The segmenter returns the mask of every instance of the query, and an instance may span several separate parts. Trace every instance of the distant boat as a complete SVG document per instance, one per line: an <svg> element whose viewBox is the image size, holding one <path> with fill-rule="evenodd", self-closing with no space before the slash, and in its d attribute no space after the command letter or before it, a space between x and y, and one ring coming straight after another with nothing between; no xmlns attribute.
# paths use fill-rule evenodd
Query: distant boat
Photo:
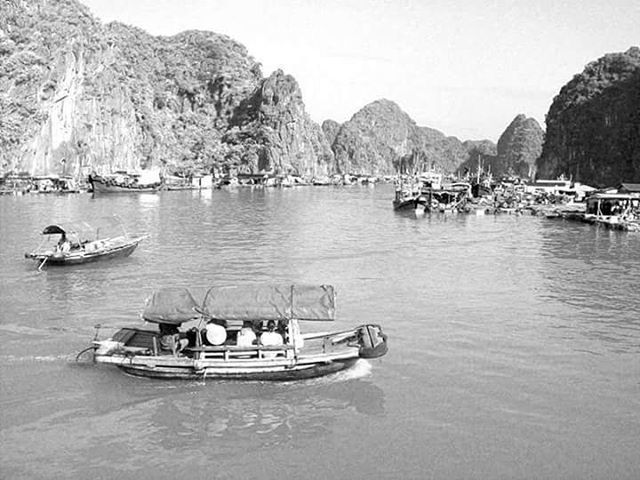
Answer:
<svg viewBox="0 0 640 480"><path fill-rule="evenodd" d="M40 262L38 269L42 269L46 265L76 265L106 259L129 256L146 236L130 237L126 232L119 218L115 216L100 219L93 226L85 222L51 224L44 228L42 232L46 239L33 251L25 253L25 257Z"/></svg>
<svg viewBox="0 0 640 480"><path fill-rule="evenodd" d="M430 210L430 206L432 186L432 177L407 177L401 176L396 184L395 196L392 202L394 210L399 211L405 211L412 210L421 213Z"/></svg>
<svg viewBox="0 0 640 480"><path fill-rule="evenodd" d="M88 180L92 187L94 193L131 193L156 192L165 188L164 183L158 172L154 171L131 172L119 171L112 174L104 175L90 174Z"/></svg>
<svg viewBox="0 0 640 480"><path fill-rule="evenodd" d="M315 176L317 177L313 177L311 181L313 186L330 186L334 184L331 179L327 176Z"/></svg>
<svg viewBox="0 0 640 480"><path fill-rule="evenodd" d="M471 197L471 184L464 182L457 182L449 185L445 185L439 190L432 190L431 195L432 196L431 209L445 213L450 212L459 212L464 210L468 201Z"/></svg>
<svg viewBox="0 0 640 480"><path fill-rule="evenodd" d="M618 193L601 193L590 196L586 201L586 208L583 218L585 222L605 225L610 228L623 230L640 231L640 195L636 194Z"/></svg>
<svg viewBox="0 0 640 480"><path fill-rule="evenodd" d="M209 289L202 303L196 301L187 288L164 288L155 292L148 302L142 314L144 320L158 326L154 329L133 327L121 328L106 340L95 339L92 346L79 354L92 350L94 363L113 365L130 374L146 377L177 379L196 379L211 378L245 380L296 380L316 377L333 373L349 368L360 358L377 358L387 353L387 339L378 325L366 324L340 331L301 334L298 321L335 321L335 291L331 285L287 285L283 286L260 286L214 287ZM198 324L185 331L179 330L183 323L194 321Z"/></svg>
<svg viewBox="0 0 640 480"><path fill-rule="evenodd" d="M427 198L420 190L416 191L410 190L396 190L396 194L392 203L394 210L419 210L423 211L428 208L427 204L428 202Z"/></svg>

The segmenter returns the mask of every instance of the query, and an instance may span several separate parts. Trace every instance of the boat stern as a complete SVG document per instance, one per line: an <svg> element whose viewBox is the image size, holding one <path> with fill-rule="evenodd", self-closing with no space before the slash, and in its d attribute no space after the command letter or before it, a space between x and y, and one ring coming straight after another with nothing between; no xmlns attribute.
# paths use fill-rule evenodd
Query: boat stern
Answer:
<svg viewBox="0 0 640 480"><path fill-rule="evenodd" d="M383 333L380 325L374 324L367 324L358 327L356 335L357 341L359 345L359 354L360 358L371 359L383 356L388 352L387 335Z"/></svg>

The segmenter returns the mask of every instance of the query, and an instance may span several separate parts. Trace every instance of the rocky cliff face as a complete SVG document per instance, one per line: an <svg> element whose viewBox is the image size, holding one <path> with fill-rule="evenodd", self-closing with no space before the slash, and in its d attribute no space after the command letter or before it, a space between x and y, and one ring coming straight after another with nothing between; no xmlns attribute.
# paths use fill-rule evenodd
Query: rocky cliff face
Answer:
<svg viewBox="0 0 640 480"><path fill-rule="evenodd" d="M540 155L544 138L544 132L536 120L519 114L511 123L500 137L497 146L497 156L492 165L492 170L495 175L514 175L523 178L533 177L535 170L535 163Z"/></svg>
<svg viewBox="0 0 640 480"><path fill-rule="evenodd" d="M562 174L581 182L598 186L611 185L622 181L631 182L640 182L640 48L634 47L623 53L609 54L586 66L583 72L577 75L561 89L551 105L547 118L547 132L542 154L537 164L537 173L539 178L554 178Z"/></svg>
<svg viewBox="0 0 640 480"><path fill-rule="evenodd" d="M224 140L234 145L246 145L252 152L251 161L245 164L244 168L251 171L269 171L293 173L301 175L326 175L333 165L333 154L320 127L312 121L306 113L299 86L293 77L278 70L268 78L262 81L260 87L239 106L232 120L233 128L225 134Z"/></svg>
<svg viewBox="0 0 640 480"><path fill-rule="evenodd" d="M444 171L453 171L466 157L467 152L460 141L453 137L447 137L439 131L424 127L420 127L392 101L380 99L364 107L348 121L341 125L336 134L332 146L335 155L336 167L338 172L355 174L362 173L389 174L399 172L413 173L433 169ZM324 127L326 132L336 125L330 124Z"/></svg>
<svg viewBox="0 0 640 480"><path fill-rule="evenodd" d="M469 174L473 176L478 173L491 173L494 179L499 179L506 176L517 176L524 179L532 178L535 172L535 162L539 157L544 139L544 132L536 120L520 114L516 116L500 137L497 145L487 140L481 141L467 141L463 144L468 152L468 159L459 167L458 172L462 175Z"/></svg>
<svg viewBox="0 0 640 480"><path fill-rule="evenodd" d="M329 145L333 145L341 126L338 122L328 119L323 122L321 127L327 141L328 141Z"/></svg>
<svg viewBox="0 0 640 480"><path fill-rule="evenodd" d="M451 172L478 153L478 144L465 144L434 129L419 126L393 102L381 99L364 107L343 125L327 120L321 129L306 113L299 87L295 79L279 70L265 79L258 64L247 52L246 47L223 35L200 31L187 31L171 37L154 37L137 28L118 23L102 24L77 0L5 0L0 3L0 173L25 170L33 174L66 174L82 176L94 170L99 173L121 169L161 167L172 173L215 170L288 172L309 175L340 173L387 174L432 170ZM530 162L524 139L534 128L526 125L512 127L499 156L507 163Z"/></svg>
<svg viewBox="0 0 640 480"><path fill-rule="evenodd" d="M457 172L460 177L477 175L491 171L492 165L497 157L497 148L496 144L489 140L482 140L478 141L468 140L462 143L468 153L467 158L458 168Z"/></svg>
<svg viewBox="0 0 640 480"><path fill-rule="evenodd" d="M78 174L92 170L102 171L157 166L175 171L186 170L237 167L249 169L273 167L297 171L331 167L332 155L319 126L313 123L305 113L299 90L293 79L279 72L263 80L259 64L247 54L245 47L225 36L210 32L192 31L169 37L154 37L139 29L117 23L103 25L92 17L86 8L74 0L49 1L45 0L11 0L0 3L0 116L0 171L25 170L33 174ZM243 142L235 142L239 134Z"/></svg>

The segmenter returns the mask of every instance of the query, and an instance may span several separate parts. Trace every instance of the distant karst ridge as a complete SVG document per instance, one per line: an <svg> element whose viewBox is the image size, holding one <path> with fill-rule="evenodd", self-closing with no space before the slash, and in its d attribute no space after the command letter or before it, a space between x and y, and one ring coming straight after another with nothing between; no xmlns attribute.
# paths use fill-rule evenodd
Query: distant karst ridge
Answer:
<svg viewBox="0 0 640 480"><path fill-rule="evenodd" d="M640 51L636 46L624 53L610 54L593 63L563 87L549 111L546 136L536 121L519 114L508 126L496 145L489 140L460 140L433 129L417 125L395 102L382 98L364 106L343 125L328 119L319 127L306 113L302 93L295 79L279 70L264 78L259 63L250 56L244 46L226 36L204 31L188 31L169 37L155 37L138 28L115 22L104 25L93 17L88 9L76 0L13 0L0 3L0 174L12 171L26 171L32 174L85 175L91 171L160 167L172 173L244 171L249 172L297 173L301 175L417 173L426 170L469 172L480 165L490 168L494 176L507 175L554 177L563 173L581 181L602 184L623 180L640 182L640 126Z"/></svg>

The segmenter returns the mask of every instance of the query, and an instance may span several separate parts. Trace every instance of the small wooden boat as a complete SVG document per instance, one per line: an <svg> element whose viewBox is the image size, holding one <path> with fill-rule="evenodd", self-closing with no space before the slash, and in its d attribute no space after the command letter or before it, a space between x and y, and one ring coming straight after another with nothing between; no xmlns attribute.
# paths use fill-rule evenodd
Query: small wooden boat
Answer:
<svg viewBox="0 0 640 480"><path fill-rule="evenodd" d="M333 286L288 286L213 287L208 290L202 303L197 302L186 288L166 288L156 291L148 301L142 315L144 321L157 324L157 328L123 327L106 340L98 340L98 331L91 347L94 363L114 365L130 374L147 377L177 379L196 379L209 378L255 380L293 380L311 378L336 372L348 368L361 358L377 358L387 353L387 339L380 326L368 324L341 331L301 334L298 321L335 321L335 292ZM185 329L182 324L195 323L191 328Z"/></svg>
<svg viewBox="0 0 640 480"><path fill-rule="evenodd" d="M135 193L156 192L165 188L163 181L157 172L128 172L120 171L107 175L101 175L93 174L89 175L88 180L92 187L93 193L101 194L102 193Z"/></svg>
<svg viewBox="0 0 640 480"><path fill-rule="evenodd" d="M25 253L25 257L33 259L39 262L39 270L46 265L72 265L86 263L106 259L129 256L146 236L130 237L125 230L120 219L116 216L99 219L93 226L83 222L56 224L48 225L41 233L46 237L35 250Z"/></svg>
<svg viewBox="0 0 640 480"><path fill-rule="evenodd" d="M631 231L636 231L640 230L640 194L608 193L601 193L590 196L586 201L586 209L582 218L585 222L603 226L612 229Z"/></svg>

